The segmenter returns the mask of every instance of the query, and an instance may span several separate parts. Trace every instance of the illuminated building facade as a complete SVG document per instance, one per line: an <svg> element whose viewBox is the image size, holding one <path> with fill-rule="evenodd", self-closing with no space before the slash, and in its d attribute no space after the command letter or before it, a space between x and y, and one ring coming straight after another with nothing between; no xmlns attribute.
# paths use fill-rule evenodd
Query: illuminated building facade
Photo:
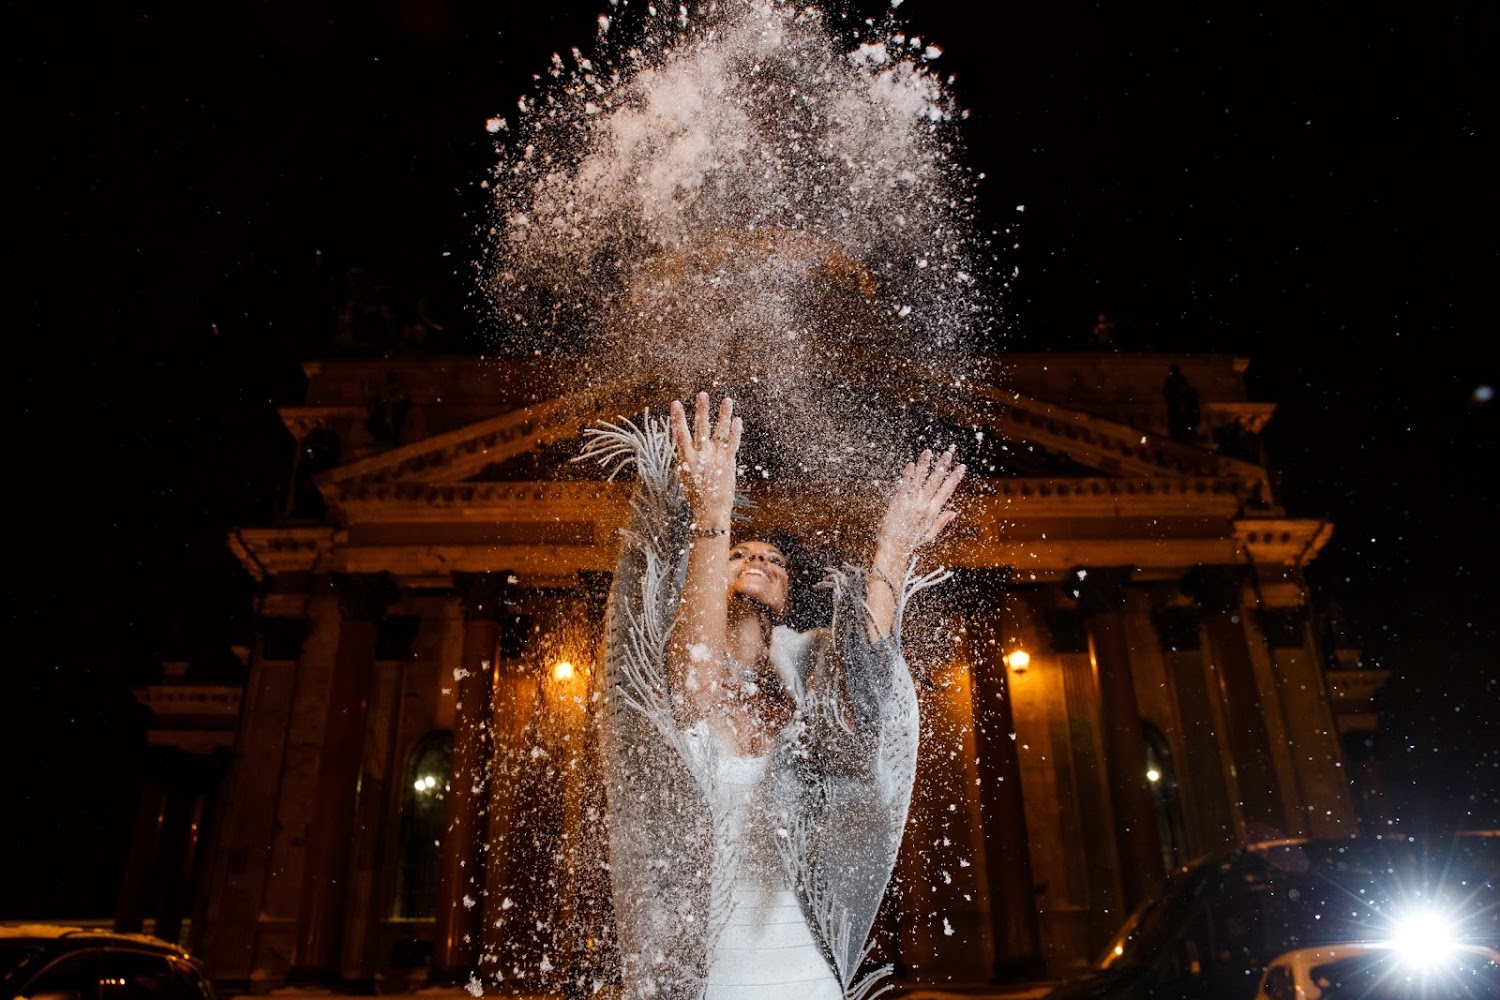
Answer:
<svg viewBox="0 0 1500 1000"><path fill-rule="evenodd" d="M1287 516L1277 505L1257 440L1275 406L1247 399L1242 358L1101 353L996 356L975 384L912 386L971 467L960 518L928 559L953 568L957 578L911 612L908 648L921 671L925 739L913 811L879 950L909 981L976 981L1060 974L1088 960L1170 866L1252 839L1357 833L1356 748L1375 720L1367 702L1382 678L1328 648L1301 575L1333 531L1326 521ZM229 543L261 589L230 766L205 841L191 941L217 980L261 991L298 981L387 990L503 973L508 984L555 988L603 947L588 929L606 906L581 873L580 816L599 802L588 768L589 676L629 487L579 463L576 407L547 390L566 381L551 360L335 360L308 365L305 403L282 412L299 454L282 522L234 531ZM751 480L752 524L791 524L859 551L849 527L869 497L855 483ZM634 415L667 402L646 397L644 377L595 385L596 413ZM1196 414L1182 410L1167 378L1172 365L1197 396Z"/></svg>

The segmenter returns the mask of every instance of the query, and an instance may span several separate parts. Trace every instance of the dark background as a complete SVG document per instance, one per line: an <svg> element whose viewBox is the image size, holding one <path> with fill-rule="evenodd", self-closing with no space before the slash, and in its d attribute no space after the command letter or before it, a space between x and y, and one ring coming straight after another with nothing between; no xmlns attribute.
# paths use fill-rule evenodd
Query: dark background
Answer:
<svg viewBox="0 0 1500 1000"><path fill-rule="evenodd" d="M327 348L350 266L422 303L455 350L483 349L469 301L480 181L495 157L485 119L510 113L555 50L590 46L607 0L513 3L464 0L229 0L216 4L131 3L109 9L6 3L9 321L6 325L9 528L0 721L9 786L4 793L0 918L85 918L111 914L144 757L144 716L129 692L171 658L233 675L228 645L242 638L250 590L222 544L230 526L268 522L284 487L292 446L273 407L298 401L300 363ZM987 229L1013 227L1020 249L1002 251L997 268L1019 267L993 345L1002 350L1097 350L1091 330L1101 310L1117 324L1113 348L1245 355L1255 396L1281 405L1266 437L1292 515L1332 518L1338 531L1309 576L1320 598L1338 600L1368 663L1393 668L1382 752L1392 771L1393 809L1411 824L1499 825L1495 407L1479 390L1495 384L1496 207L1497 13L1493 2L1156 5L1148 12L1057 0L907 0L897 12L913 32L946 49L940 63L971 116L963 127Z"/></svg>

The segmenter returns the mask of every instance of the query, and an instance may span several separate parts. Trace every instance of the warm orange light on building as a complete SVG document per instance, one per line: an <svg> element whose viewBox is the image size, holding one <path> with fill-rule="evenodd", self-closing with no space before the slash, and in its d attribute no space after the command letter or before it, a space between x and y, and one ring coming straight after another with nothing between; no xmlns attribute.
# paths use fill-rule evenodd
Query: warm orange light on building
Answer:
<svg viewBox="0 0 1500 1000"><path fill-rule="evenodd" d="M576 672L572 663L564 660L554 664L552 668L552 676L553 680L561 682L570 680L574 678Z"/></svg>
<svg viewBox="0 0 1500 1000"><path fill-rule="evenodd" d="M1018 674L1023 673L1029 668L1031 660L1029 653L1023 649L1018 648L1005 655L1004 660L1009 669Z"/></svg>

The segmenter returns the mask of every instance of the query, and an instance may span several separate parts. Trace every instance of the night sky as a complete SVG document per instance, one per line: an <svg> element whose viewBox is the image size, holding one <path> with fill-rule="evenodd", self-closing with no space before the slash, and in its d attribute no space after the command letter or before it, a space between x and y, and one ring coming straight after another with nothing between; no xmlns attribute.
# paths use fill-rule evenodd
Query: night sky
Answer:
<svg viewBox="0 0 1500 1000"><path fill-rule="evenodd" d="M143 714L129 693L166 659L192 660L200 677L235 677L229 646L244 638L250 590L222 544L230 526L269 522L282 496L292 445L273 408L299 401L299 364L327 348L348 268L358 267L443 324L445 347L478 352L484 319L469 307L481 181L496 157L485 120L511 112L554 51L590 46L607 0L478 3L472 0L226 0L220 4L122 4L97 13L69 5L6 5L9 272L9 527L0 723L10 780L1 832L0 919L110 916L145 754ZM1021 248L1002 252L998 269L1019 268L992 342L998 350L1092 350L1096 314L1114 319L1118 349L1232 353L1249 357L1254 397L1281 404L1266 438L1290 514L1333 519L1337 534L1309 577L1320 598L1337 600L1368 662L1396 670L1386 720L1395 805L1412 824L1500 825L1500 672L1497 668L1496 415L1482 388L1496 385L1497 192L1495 158L1500 67L1495 3L1156 5L906 0L897 13L912 31L945 48L940 64L970 115L963 130L987 228L1013 227Z"/></svg>

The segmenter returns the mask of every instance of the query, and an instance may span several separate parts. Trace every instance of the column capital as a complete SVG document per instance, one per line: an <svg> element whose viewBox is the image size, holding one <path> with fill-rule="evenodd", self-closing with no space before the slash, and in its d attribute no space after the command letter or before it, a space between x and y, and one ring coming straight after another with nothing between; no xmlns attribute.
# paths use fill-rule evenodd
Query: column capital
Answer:
<svg viewBox="0 0 1500 1000"><path fill-rule="evenodd" d="M384 614L386 608L399 598L401 591L387 572L374 573L333 573L333 584L338 597L341 617L346 621L375 622Z"/></svg>
<svg viewBox="0 0 1500 1000"><path fill-rule="evenodd" d="M515 586L516 575L511 571L503 570L494 572L453 572L451 576L460 595L465 619L472 621L482 620L499 621L504 613L505 599Z"/></svg>

